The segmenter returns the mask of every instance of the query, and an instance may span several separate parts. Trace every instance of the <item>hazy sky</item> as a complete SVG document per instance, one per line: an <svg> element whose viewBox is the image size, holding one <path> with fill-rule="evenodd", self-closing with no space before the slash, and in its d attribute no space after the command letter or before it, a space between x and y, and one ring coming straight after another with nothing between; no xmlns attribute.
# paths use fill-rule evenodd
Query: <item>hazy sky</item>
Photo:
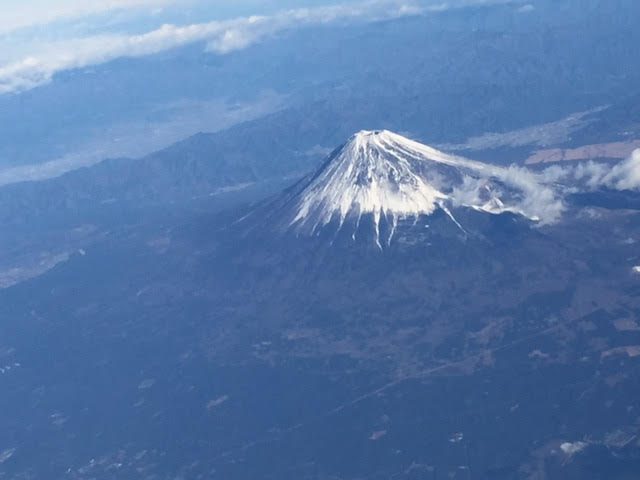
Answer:
<svg viewBox="0 0 640 480"><path fill-rule="evenodd" d="M57 72L99 64L124 56L134 57L147 55L196 42L205 43L205 50L218 55L246 47L283 30L321 24L356 21L366 21L410 15L414 15L472 4L500 3L506 0L451 0L445 3L434 0L358 0L338 2L327 0L308 0L304 1L272 0L217 1L213 4L199 0L57 0L24 0L19 3L12 0L0 0L3 8L0 25L0 94L20 92L48 83Z"/></svg>
<svg viewBox="0 0 640 480"><path fill-rule="evenodd" d="M251 85L251 95L204 87L210 78L191 64L177 63L172 77L155 89L153 84L138 91L131 75L139 74L148 65L140 58L127 64L128 71L115 68L104 76L93 77L97 66L125 57L136 58L171 50L197 56L200 65L207 65L210 56L226 55L292 30L323 25L349 25L399 17L421 15L469 5L512 3L518 8L532 0L215 0L0 0L0 115L6 123L0 135L0 184L45 178L110 157L138 157L200 131L212 132L284 108L290 91L272 91L269 86ZM236 73L253 68L250 63L236 65ZM78 77L61 74L78 69ZM95 92L112 92L108 100ZM187 82L186 88L179 83L183 79Z"/></svg>

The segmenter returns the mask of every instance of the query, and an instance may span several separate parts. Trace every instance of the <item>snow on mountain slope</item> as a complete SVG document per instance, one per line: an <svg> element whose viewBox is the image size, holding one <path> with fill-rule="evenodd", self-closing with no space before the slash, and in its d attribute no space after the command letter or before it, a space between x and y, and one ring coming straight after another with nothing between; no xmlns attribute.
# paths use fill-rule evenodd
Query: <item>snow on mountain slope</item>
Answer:
<svg viewBox="0 0 640 480"><path fill-rule="evenodd" d="M313 233L319 228L336 221L341 229L350 218L358 226L363 216L372 215L378 233L378 224L383 216L395 226L399 219L430 215L437 209L442 209L454 220L451 209L462 206L496 214L508 211L523 215L535 221L546 223L555 221L562 212L562 203L551 187L545 185L534 173L519 167L501 167L447 154L389 131L362 131L356 134L342 147L334 152L318 170L300 183L287 203L294 206L289 226L303 232Z"/></svg>

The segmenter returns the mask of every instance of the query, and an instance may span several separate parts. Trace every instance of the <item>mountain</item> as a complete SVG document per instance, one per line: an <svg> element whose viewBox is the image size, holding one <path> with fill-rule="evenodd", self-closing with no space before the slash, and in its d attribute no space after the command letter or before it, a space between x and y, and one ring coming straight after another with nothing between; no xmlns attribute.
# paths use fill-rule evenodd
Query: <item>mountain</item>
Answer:
<svg viewBox="0 0 640 480"><path fill-rule="evenodd" d="M259 198L262 192L272 193L281 189L284 178L304 174L322 157L317 154L307 155L296 151L294 146L263 138L258 142L252 140L251 126L215 134L198 134L145 157L137 159L123 158L105 160L95 165L68 172L60 177L38 182L27 182L0 186L0 219L5 224L19 224L28 220L42 222L68 217L95 218L110 209L133 211L157 207L165 210L179 208L196 209L198 203L206 202L209 209L216 199L234 194L245 199ZM270 161L278 157L278 162Z"/></svg>
<svg viewBox="0 0 640 480"><path fill-rule="evenodd" d="M104 234L42 275L0 291L0 412L0 475L9 478L67 478L74 480L136 478L312 479L317 480L364 478L495 480L562 478L569 480L635 479L639 470L640 299L638 293L640 213L630 202L568 201L540 175L516 167L505 168L450 156L392 133L371 131L358 133L328 157L318 170L279 194L232 210L119 228ZM392 237L387 226L398 220ZM612 202L621 208L602 208Z"/></svg>
<svg viewBox="0 0 640 480"><path fill-rule="evenodd" d="M563 208L561 200L554 190L539 182L534 173L514 167L504 167L475 161L445 153L386 130L359 131L339 148L334 151L321 166L284 193L246 216L241 222L249 223L254 216L266 220L280 230L305 235L332 235L337 238L347 236L354 240L360 236L373 240L379 248L390 246L397 229L417 224L422 217L430 217L437 213L444 214L464 235L468 233L453 212L468 210L495 215L509 212L527 219L534 223L547 223L555 221Z"/></svg>
<svg viewBox="0 0 640 480"><path fill-rule="evenodd" d="M285 101L282 110L215 134L199 134L145 158L110 160L51 180L0 187L0 480L56 479L73 480L248 480L630 480L640 473L640 201L639 192L587 190L563 184L540 164L533 170L508 165L550 148L573 149L590 144L639 139L640 32L638 0L553 0L484 2L463 0L464 9L425 5L425 15L366 24L347 23L287 29L235 54L213 55L197 45L56 75L47 86L0 98L0 161L6 166L48 161L98 143L113 148L112 156L133 156L128 143L145 136L133 151L221 124L208 113L217 105L231 106L233 121L262 115L264 110L244 109L266 91Z"/></svg>

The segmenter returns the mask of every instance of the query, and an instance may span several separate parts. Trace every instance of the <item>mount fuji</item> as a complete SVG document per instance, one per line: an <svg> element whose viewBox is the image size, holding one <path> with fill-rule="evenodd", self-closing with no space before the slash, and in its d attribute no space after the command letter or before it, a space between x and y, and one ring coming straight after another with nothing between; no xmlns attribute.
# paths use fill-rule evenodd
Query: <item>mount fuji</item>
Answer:
<svg viewBox="0 0 640 480"><path fill-rule="evenodd" d="M600 192L576 199L571 193L577 187L541 170L499 166L450 155L388 131L361 131L330 154L318 169L271 199L200 222L171 245L189 254L172 255L188 273L176 283L184 290L185 278L193 279L194 304L205 305L204 337L209 357L236 365L269 365L274 375L242 373L233 376L257 388L250 393L228 392L230 403L250 397L257 401L249 432L258 423L268 431L257 446L254 436L241 443L228 478L255 478L249 464L280 472L272 478L289 478L290 459L276 454L284 450L311 469L299 478L471 478L496 479L535 478L522 472L543 471L539 477L576 479L633 478L638 469L638 447L627 442L638 435L638 400L617 410L608 406L612 398L637 399L640 351L638 279L640 222L629 203L606 197L608 208L595 204ZM620 475L588 476L595 455ZM585 414L598 412L602 427L585 425ZM341 466L333 461L345 451L358 453L354 460L349 453ZM505 442L519 453L503 456ZM308 406L307 412L287 419L286 415ZM490 412L479 421L477 414L490 406ZM234 420L227 431L234 432L239 422ZM413 470L418 462L431 470ZM191 316L193 306L179 307Z"/></svg>
<svg viewBox="0 0 640 480"><path fill-rule="evenodd" d="M359 132L327 158L323 165L285 191L251 205L186 217L178 216L106 232L80 251L69 236L69 258L45 274L0 292L0 338L11 343L0 343L0 409L6 413L0 424L0 478L67 478L71 480L145 478L304 479L480 479L561 478L569 480L636 479L640 470L640 394L640 302L638 277L640 225L637 196L622 192L571 197L571 185L555 184L545 172L482 163L447 154L387 131ZM41 447L61 460L34 466L29 451ZM603 474L592 474L594 457L603 464Z"/></svg>
<svg viewBox="0 0 640 480"><path fill-rule="evenodd" d="M387 130L362 131L352 136L347 142L332 153L320 167L267 205L261 216L273 219L280 229L302 235L320 236L324 231L334 235L346 235L355 240L362 235L371 235L378 247L391 244L399 226L416 224L420 219L443 213L455 226L459 232L466 234L466 227L458 219L455 211L470 210L496 215L508 212L521 216L533 223L544 224L556 222L563 209L562 199L553 188L545 184L535 173L520 167L501 167L445 153Z"/></svg>

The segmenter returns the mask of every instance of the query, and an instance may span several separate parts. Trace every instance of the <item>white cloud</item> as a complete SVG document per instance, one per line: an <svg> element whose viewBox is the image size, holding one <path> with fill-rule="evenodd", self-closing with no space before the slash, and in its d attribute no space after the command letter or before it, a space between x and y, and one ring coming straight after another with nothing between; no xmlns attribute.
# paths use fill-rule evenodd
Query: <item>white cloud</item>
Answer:
<svg viewBox="0 0 640 480"><path fill-rule="evenodd" d="M246 47L265 37L286 29L309 25L334 23L338 21L359 19L368 20L406 15L406 3L394 1L369 1L356 4L290 10L267 16L254 16L182 26L167 24L143 34L133 35L119 34L99 35L53 43L44 47L41 51L0 66L0 94L31 89L50 81L57 72L103 63L121 57L139 57L201 41L207 41L207 50L218 53L225 53Z"/></svg>
<svg viewBox="0 0 640 480"><path fill-rule="evenodd" d="M474 4L480 5L503 2L503 0L456 0L445 4L412 0L362 0L357 2L330 6L285 10L271 15L253 16L181 26L167 24L143 34L104 34L47 43L39 46L38 50L0 63L0 94L27 90L49 82L57 72L104 63L120 57L139 57L198 42L206 42L208 51L221 54L245 48L265 38L286 30L315 25L334 24L342 22L371 21L425 13ZM84 2L67 0L60 8L47 10L42 16L26 20L21 23L50 21L60 18L132 6L170 3L170 0L128 0L92 1L83 6ZM19 25L20 21L14 19L10 21L5 21L4 25Z"/></svg>
<svg viewBox="0 0 640 480"><path fill-rule="evenodd" d="M513 165L506 167L485 164L482 170L486 175L475 178L465 178L462 183L455 188L451 195L455 200L456 205L483 205L483 209L497 213L507 211L521 214L529 218L537 220L542 225L554 223L560 219L565 209L562 192L545 176L521 166Z"/></svg>
<svg viewBox="0 0 640 480"><path fill-rule="evenodd" d="M520 212L531 218L537 217L542 224L554 223L560 219L565 209L564 196L569 193L591 191L604 187L615 190L640 190L640 149L636 149L627 159L615 164L599 162L583 162L573 165L555 165L540 171L534 171L524 167L513 165L507 168L497 177L506 185L520 192L520 196L509 200L509 210ZM461 203L478 204L486 184L479 182L466 182L456 190L455 195Z"/></svg>
<svg viewBox="0 0 640 480"><path fill-rule="evenodd" d="M584 442L579 441L573 443L567 442L563 443L560 447L563 452L568 455L573 455L585 449L588 445Z"/></svg>
<svg viewBox="0 0 640 480"><path fill-rule="evenodd" d="M364 20L368 21L412 15L423 13L426 9L401 1L376 1L367 1L354 4L298 9L283 11L277 14L268 16L253 16L222 22L221 29L208 41L207 50L219 53L225 53L246 47L264 38L285 30L307 26L337 23L343 21Z"/></svg>
<svg viewBox="0 0 640 480"><path fill-rule="evenodd" d="M621 190L635 190L640 189L640 149L636 149L628 159L616 165L606 174L602 180L604 184L610 187Z"/></svg>
<svg viewBox="0 0 640 480"><path fill-rule="evenodd" d="M594 189L605 187L617 190L640 190L640 149L636 149L628 158L614 165L606 163L592 161L579 163L575 165L555 165L546 169L540 174L546 182L572 183L577 182L588 189Z"/></svg>
<svg viewBox="0 0 640 480"><path fill-rule="evenodd" d="M14 454L16 450L15 448L10 448L12 449L5 450L2 452L0 452L0 464L4 463L5 462L11 458Z"/></svg>
<svg viewBox="0 0 640 480"><path fill-rule="evenodd" d="M517 11L519 13L530 13L534 11L535 10L535 6L531 4L527 4L518 8Z"/></svg>
<svg viewBox="0 0 640 480"><path fill-rule="evenodd" d="M518 188L522 191L522 194L519 205L520 210L530 216L535 216L539 218L542 224L556 222L561 216L565 208L562 197L553 186L545 183L545 178L525 168L517 166L510 166L507 170L507 174L504 182Z"/></svg>

